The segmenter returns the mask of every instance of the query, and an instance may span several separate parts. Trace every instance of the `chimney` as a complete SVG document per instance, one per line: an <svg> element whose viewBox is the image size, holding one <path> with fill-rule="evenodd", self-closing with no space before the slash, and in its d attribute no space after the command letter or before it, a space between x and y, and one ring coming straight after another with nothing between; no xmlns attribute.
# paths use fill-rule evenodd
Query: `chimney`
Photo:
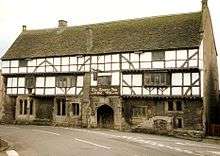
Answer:
<svg viewBox="0 0 220 156"><path fill-rule="evenodd" d="M63 20L59 20L58 23L58 27L60 28L67 27L67 21Z"/></svg>
<svg viewBox="0 0 220 156"><path fill-rule="evenodd" d="M22 30L23 32L26 31L27 26L26 25L22 25Z"/></svg>
<svg viewBox="0 0 220 156"><path fill-rule="evenodd" d="M208 0L202 0L202 9L203 9L208 6Z"/></svg>

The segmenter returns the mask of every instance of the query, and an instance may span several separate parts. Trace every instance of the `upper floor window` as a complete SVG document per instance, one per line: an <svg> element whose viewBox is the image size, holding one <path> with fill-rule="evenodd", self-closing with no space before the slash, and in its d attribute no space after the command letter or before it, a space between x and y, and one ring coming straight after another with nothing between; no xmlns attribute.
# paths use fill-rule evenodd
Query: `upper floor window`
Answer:
<svg viewBox="0 0 220 156"><path fill-rule="evenodd" d="M98 76L97 79L98 86L106 86L111 85L111 76Z"/></svg>
<svg viewBox="0 0 220 156"><path fill-rule="evenodd" d="M28 62L27 60L21 59L23 60L19 60L19 67L26 67Z"/></svg>
<svg viewBox="0 0 220 156"><path fill-rule="evenodd" d="M35 87L35 77L31 76L27 76L25 79L25 87L31 89Z"/></svg>
<svg viewBox="0 0 220 156"><path fill-rule="evenodd" d="M164 51L160 51L158 52L152 52L152 61L161 61L165 60L165 52Z"/></svg>
<svg viewBox="0 0 220 156"><path fill-rule="evenodd" d="M170 80L171 82L170 75L169 73L145 73L144 76L144 85L147 86L166 86L170 85Z"/></svg>
<svg viewBox="0 0 220 156"><path fill-rule="evenodd" d="M76 86L76 77L74 76L59 76L57 77L56 78L56 87L65 88L70 88L71 87Z"/></svg>

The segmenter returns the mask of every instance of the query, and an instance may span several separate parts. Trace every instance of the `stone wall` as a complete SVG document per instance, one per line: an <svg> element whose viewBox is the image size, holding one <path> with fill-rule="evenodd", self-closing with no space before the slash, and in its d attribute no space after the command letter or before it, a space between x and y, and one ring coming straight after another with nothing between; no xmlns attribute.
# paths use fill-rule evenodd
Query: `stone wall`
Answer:
<svg viewBox="0 0 220 156"><path fill-rule="evenodd" d="M145 131L150 131L148 132L156 131L153 133L165 133L168 131L172 131L176 129L185 130L191 130L202 131L202 120L203 108L202 101L201 99L197 100L184 100L178 99L179 100L177 101L182 101L182 109L181 111L177 111L175 107L173 111L169 111L168 108L168 100L161 100L135 99L124 99L123 102L123 116L125 116L125 121L129 124L131 125L132 129L145 129ZM139 116L134 116L137 114L133 114L133 108L137 108L135 107L142 108L146 112L144 113L143 113ZM180 118L182 121L182 128L178 128L176 125L176 121ZM174 103L178 100L176 99L172 99Z"/></svg>

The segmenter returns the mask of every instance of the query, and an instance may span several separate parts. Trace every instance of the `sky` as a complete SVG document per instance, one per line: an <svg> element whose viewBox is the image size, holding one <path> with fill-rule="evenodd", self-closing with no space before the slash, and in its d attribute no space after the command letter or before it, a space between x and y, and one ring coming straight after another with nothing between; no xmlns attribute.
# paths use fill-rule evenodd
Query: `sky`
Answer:
<svg viewBox="0 0 220 156"><path fill-rule="evenodd" d="M201 0L107 0L39 0L0 0L0 58L4 54L14 41L21 32L22 30L22 25L27 25L27 29L38 29L56 27L58 26L58 20L62 19L67 20L69 26L80 25L104 22L128 19L162 15L182 13L192 12L201 10ZM218 58L219 66L219 74L220 72L220 8L220 0L209 0L208 3L211 14L217 50L219 54Z"/></svg>

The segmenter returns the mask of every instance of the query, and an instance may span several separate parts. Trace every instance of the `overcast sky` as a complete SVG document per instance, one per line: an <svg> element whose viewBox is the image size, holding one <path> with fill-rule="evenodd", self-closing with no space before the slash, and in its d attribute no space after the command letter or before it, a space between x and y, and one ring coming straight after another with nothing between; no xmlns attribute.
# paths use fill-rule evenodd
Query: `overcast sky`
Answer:
<svg viewBox="0 0 220 156"><path fill-rule="evenodd" d="M27 29L40 29L44 28L57 27L59 19L63 19L68 21L68 25L78 25L95 23L125 19L128 19L144 17L161 15L181 13L197 11L201 10L201 0L107 0L40 0L0 0L0 57L4 54L20 33L21 33L22 25L27 25ZM219 54L220 54L220 0L209 0L209 6L212 17L213 26L215 35L217 49ZM220 63L220 55L218 58Z"/></svg>

